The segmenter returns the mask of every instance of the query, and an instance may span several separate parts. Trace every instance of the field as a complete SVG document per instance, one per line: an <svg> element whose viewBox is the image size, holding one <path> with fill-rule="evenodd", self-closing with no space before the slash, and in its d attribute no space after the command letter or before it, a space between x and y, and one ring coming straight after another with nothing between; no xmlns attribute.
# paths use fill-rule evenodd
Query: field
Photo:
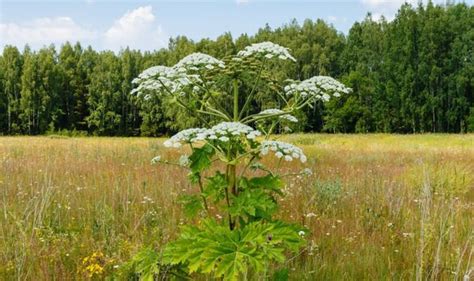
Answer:
<svg viewBox="0 0 474 281"><path fill-rule="evenodd" d="M303 148L309 159L305 166L295 162L288 169L298 171L305 167L312 168L313 174L306 178L287 179L286 195L278 216L305 225L309 230L307 247L297 256L289 257L287 265L292 280L464 280L474 277L474 135L313 135L282 137ZM176 158L180 151L162 147L163 139L126 138L1 137L0 142L0 280L54 280L101 279L113 274L140 249L148 245L157 249L176 236L180 225L187 222L176 199L178 193L196 190L186 179L186 171L179 167L151 165L150 160L158 154Z"/></svg>

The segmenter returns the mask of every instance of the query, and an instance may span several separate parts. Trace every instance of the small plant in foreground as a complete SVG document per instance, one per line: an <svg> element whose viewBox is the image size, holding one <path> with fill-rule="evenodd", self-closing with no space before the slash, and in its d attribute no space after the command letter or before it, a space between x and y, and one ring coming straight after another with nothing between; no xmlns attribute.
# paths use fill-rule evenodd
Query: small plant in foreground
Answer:
<svg viewBox="0 0 474 281"><path fill-rule="evenodd" d="M296 252L304 243L305 229L273 218L278 207L278 197L283 195L283 175L278 171L281 164L295 160L305 163L307 158L301 149L291 144L271 139L273 133L281 126L288 126L298 121L292 114L319 101L327 101L331 98L349 93L350 89L332 78L324 76L316 76L303 81L280 81L272 78L269 67L273 65L273 59L294 61L287 48L268 42L250 45L235 56L219 60L208 55L195 53L184 58L173 67L157 66L147 69L133 81L138 85L132 92L147 102L152 102L158 98L167 100L181 107L189 114L199 119L208 128L191 128L179 132L164 143L167 148L189 147L191 154L176 160L155 157L151 162L177 165L189 170L189 180L200 188L197 194L183 194L181 198L185 213L192 217L201 216L198 225L184 225L179 237L164 248L160 264L182 267L189 274L195 272L208 274L228 280L247 279L253 274L265 274L272 263L285 261L285 253ZM280 108L261 108L261 112L250 112L250 104L259 103L256 97L267 93ZM260 161L267 156L273 156L278 162L277 171L271 171ZM160 267L148 266L149 271L141 272L142 276L151 276L158 273Z"/></svg>

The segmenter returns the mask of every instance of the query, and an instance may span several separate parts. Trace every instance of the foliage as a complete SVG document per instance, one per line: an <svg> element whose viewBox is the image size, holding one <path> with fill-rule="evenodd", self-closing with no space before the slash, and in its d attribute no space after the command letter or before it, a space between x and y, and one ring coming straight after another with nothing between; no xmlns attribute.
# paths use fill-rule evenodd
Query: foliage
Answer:
<svg viewBox="0 0 474 281"><path fill-rule="evenodd" d="M202 120L189 116L185 110L174 106L172 101L156 97L154 103L146 103L129 95L132 79L145 69L153 65L173 65L181 58L193 52L200 52L225 59L253 43L271 41L290 48L297 63L273 63L272 75L261 75L269 81L289 78L303 80L316 75L326 75L338 78L354 90L354 94L325 104L317 103L294 114L301 122L288 127L298 131L414 133L433 132L465 132L470 130L470 109L474 104L474 60L473 56L474 36L473 7L464 3L440 5L429 3L413 7L408 4L403 5L393 20L389 22L384 19L377 20L369 14L363 21L354 23L346 36L321 20L307 20L300 24L295 21L278 28L263 27L253 37L243 34L236 38L227 33L214 40L205 39L195 42L183 36L172 38L168 48L147 53L125 49L117 54L106 51L98 52L80 45L67 43L60 47L47 47L34 51L27 47L21 52L14 46L5 46L0 57L0 134L43 134L49 130L81 130L93 135L151 136L168 135L185 128L204 126ZM251 112L277 107L270 87L257 87L254 102L248 106ZM258 67L244 73L241 79L250 80L258 74ZM288 124L283 124L275 131L283 133ZM232 101L226 99L221 101L224 106L230 105Z"/></svg>
<svg viewBox="0 0 474 281"><path fill-rule="evenodd" d="M211 273L216 277L221 277L225 280L242 280L243 276L248 276L250 269L258 273L266 271L270 262L275 261L282 262L286 259L284 254L287 249L296 252L304 242L298 234L300 228L279 222L268 222L264 223L256 222L245 225L242 229L232 230L212 220L205 220L198 226L184 226L179 238L167 246L164 255L164 261L173 264L182 264L186 266L189 272Z"/></svg>
<svg viewBox="0 0 474 281"><path fill-rule="evenodd" d="M304 230L275 219L274 215L278 208L278 197L284 197L282 190L284 184L278 170L272 171L264 167L260 160L267 156L275 156L280 163L296 160L304 163L308 160L301 149L289 143L269 139L280 123L299 121L291 114L317 102L326 101L350 93L350 89L331 77L317 76L302 81L269 79L275 60L295 61L288 49L270 42L250 45L236 55L220 60L206 54L194 53L185 57L173 66L153 66L142 72L133 82L137 86L130 92L145 103L154 102L158 96L164 101L168 100L210 127L206 128L191 128L180 131L164 142L165 146L171 148L189 147L192 155L176 164L157 155L151 162L177 165L189 170L189 181L199 187L199 192L191 194L184 193L179 196L185 214L192 218L200 216L201 220L197 226L187 225L183 227L177 240L167 245L163 253L163 263L187 268L188 274L203 273L230 280L237 280L267 271L271 263L285 261L285 253L296 252L304 243ZM260 90L270 89L269 95L281 108L269 108L256 113L248 107L256 100L256 92ZM226 215L218 221L211 214L211 208ZM223 106L228 98L232 107ZM254 129L251 125L258 125L259 130ZM142 259L142 264L148 264Z"/></svg>

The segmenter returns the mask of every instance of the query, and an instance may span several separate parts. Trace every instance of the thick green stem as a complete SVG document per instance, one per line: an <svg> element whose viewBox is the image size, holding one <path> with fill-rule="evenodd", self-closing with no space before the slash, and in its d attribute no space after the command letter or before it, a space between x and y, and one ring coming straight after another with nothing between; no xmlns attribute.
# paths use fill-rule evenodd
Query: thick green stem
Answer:
<svg viewBox="0 0 474 281"><path fill-rule="evenodd" d="M226 170L226 174L228 183L228 187L225 188L225 196L226 202L228 209L230 209L231 204L230 201L229 194L229 190L232 190L231 177L232 179L231 172L231 165L227 165ZM228 210L229 229L232 230L233 230L235 226L234 222L230 213L230 210ZM234 177L235 179L235 174Z"/></svg>
<svg viewBox="0 0 474 281"><path fill-rule="evenodd" d="M200 192L204 207L207 214L208 216L209 214L209 210L206 198L204 194L204 190L203 186L202 179L201 175L199 173L198 181Z"/></svg>
<svg viewBox="0 0 474 281"><path fill-rule="evenodd" d="M227 172L228 170L228 185L229 183L228 189L232 194L233 196L237 196L236 174L236 166L234 165L229 164L228 167ZM235 227L236 218L235 218L232 220L229 213L229 220L230 218L229 224L230 230L233 230ZM229 204L230 207L230 201L228 204Z"/></svg>
<svg viewBox="0 0 474 281"><path fill-rule="evenodd" d="M235 122L237 122L239 119L239 94L238 83L237 79L234 79L233 82L233 92L234 98L233 113L233 117Z"/></svg>

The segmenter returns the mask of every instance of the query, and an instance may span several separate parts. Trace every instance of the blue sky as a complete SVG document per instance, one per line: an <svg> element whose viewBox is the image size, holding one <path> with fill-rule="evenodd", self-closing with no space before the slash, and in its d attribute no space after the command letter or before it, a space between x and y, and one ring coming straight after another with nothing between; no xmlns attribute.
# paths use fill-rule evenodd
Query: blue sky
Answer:
<svg viewBox="0 0 474 281"><path fill-rule="evenodd" d="M135 49L150 50L166 47L170 37L184 35L196 40L203 38L215 38L225 32L231 32L234 38L243 33L253 34L267 23L272 27L279 27L295 18L301 23L305 19L323 19L345 34L354 22L362 20L369 11L377 18L382 15L391 20L404 0L385 0L285 1L233 0L223 1L157 1L65 0L61 1L57 0L42 1L36 0L0 0L0 49L8 43L22 48L27 43L35 49L53 43L59 45L67 41L79 41L84 44L91 45L96 49L111 49L116 51L123 47L128 46ZM474 0L466 0L466 3L473 4Z"/></svg>

